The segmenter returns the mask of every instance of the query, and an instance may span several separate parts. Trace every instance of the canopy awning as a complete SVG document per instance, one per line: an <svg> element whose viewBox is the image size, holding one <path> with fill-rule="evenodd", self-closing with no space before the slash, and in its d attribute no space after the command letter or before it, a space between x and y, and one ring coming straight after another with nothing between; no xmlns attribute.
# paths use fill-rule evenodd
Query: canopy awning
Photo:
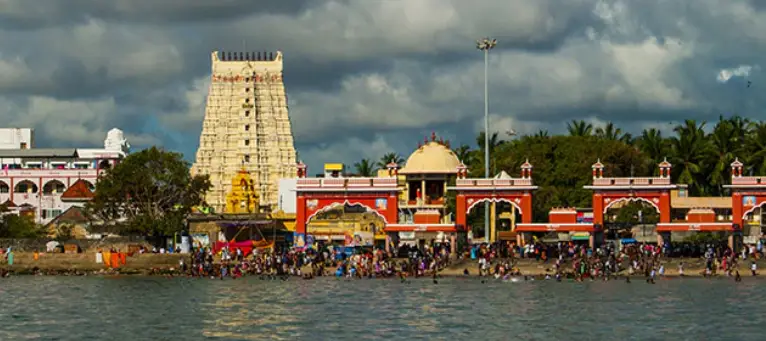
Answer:
<svg viewBox="0 0 766 341"><path fill-rule="evenodd" d="M572 233L571 240L576 241L586 241L590 239L590 234L586 232L577 232L573 234Z"/></svg>

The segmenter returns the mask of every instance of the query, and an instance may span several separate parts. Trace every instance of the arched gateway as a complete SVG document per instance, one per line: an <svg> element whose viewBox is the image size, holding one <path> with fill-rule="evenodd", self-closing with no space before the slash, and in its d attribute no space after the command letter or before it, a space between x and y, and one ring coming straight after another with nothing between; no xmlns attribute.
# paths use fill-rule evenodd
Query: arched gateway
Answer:
<svg viewBox="0 0 766 341"><path fill-rule="evenodd" d="M456 191L456 224L462 229L466 228L467 220L467 215L472 208L483 202L505 202L511 204L521 215L522 224L532 223L532 205L533 193L538 187L533 185L532 178L532 166L528 161L521 165L521 178L508 177L491 179L479 178L466 178L467 172L466 166L461 164L458 169L458 176L455 186L448 189ZM494 233L490 233L490 238L494 238Z"/></svg>
<svg viewBox="0 0 766 341"><path fill-rule="evenodd" d="M337 177L317 178L306 178L306 165L298 163L298 178L296 184L296 222L295 231L296 245L302 245L306 234L307 224L312 217L328 208L347 205L354 206L363 206L383 219L386 224L396 223L398 219L398 197L397 178L386 178L358 177L350 178Z"/></svg>
<svg viewBox="0 0 766 341"><path fill-rule="evenodd" d="M710 216L705 212L689 211L685 220L677 221L672 221L671 191L685 185L680 186L672 183L670 175L672 165L666 160L658 164L660 172L659 177L603 177L604 165L598 160L592 167L593 183L584 187L593 190L593 231L602 231L604 220L604 215L610 207L620 202L631 201L641 201L647 203L655 208L659 214L659 221L656 227L658 243L663 244L671 232L698 231L731 231L732 226L731 222L717 222L714 215Z"/></svg>
<svg viewBox="0 0 766 341"><path fill-rule="evenodd" d="M766 205L766 177L757 176L743 176L744 164L737 159L731 164L732 174L731 185L724 185L724 187L731 189L732 207L732 230L740 233L745 225L745 218L757 209L762 208Z"/></svg>

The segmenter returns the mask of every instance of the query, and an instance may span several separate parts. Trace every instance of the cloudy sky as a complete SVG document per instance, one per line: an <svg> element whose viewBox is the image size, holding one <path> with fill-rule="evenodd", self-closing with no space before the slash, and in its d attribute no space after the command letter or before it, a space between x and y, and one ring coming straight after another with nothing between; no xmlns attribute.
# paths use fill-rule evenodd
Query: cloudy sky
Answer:
<svg viewBox="0 0 766 341"><path fill-rule="evenodd" d="M35 127L38 146L100 146L108 128L123 128L135 149L156 144L182 152L192 161L198 143L210 73L210 50L283 50L285 57L285 76L294 134L301 158L316 170L324 162L339 161L351 164L362 157L377 159L389 150L408 155L431 130L455 143L472 143L483 126L483 57L475 48L475 39L488 35L499 40L489 59L491 130L503 132L511 128L523 134L545 129L552 134L565 131L567 121L583 119L597 125L609 120L634 133L651 126L665 129L685 118L713 121L720 115L738 114L755 119L764 119L766 81L761 75L766 63L766 0L239 0L0 0L0 118L5 126Z"/></svg>

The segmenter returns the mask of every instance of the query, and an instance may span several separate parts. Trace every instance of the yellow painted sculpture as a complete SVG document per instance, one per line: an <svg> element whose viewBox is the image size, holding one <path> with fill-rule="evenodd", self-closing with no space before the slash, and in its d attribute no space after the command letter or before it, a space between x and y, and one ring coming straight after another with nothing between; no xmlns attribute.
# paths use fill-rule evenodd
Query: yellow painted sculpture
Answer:
<svg viewBox="0 0 766 341"><path fill-rule="evenodd" d="M232 190L227 194L226 203L226 208L225 213L239 214L254 213L259 213L259 198L258 191L254 188L253 181L250 177L249 173L246 170L242 169L232 178Z"/></svg>

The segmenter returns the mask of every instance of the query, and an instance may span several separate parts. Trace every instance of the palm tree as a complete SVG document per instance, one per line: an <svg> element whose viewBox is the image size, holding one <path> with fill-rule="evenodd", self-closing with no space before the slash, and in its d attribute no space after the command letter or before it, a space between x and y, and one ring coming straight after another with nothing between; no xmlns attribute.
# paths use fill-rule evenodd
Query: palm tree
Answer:
<svg viewBox="0 0 766 341"><path fill-rule="evenodd" d="M369 159L365 158L354 164L355 171L358 176L366 177L370 177L374 176L375 169L374 168L374 162Z"/></svg>
<svg viewBox="0 0 766 341"><path fill-rule="evenodd" d="M587 123L583 120L574 120L567 124L567 129L570 136L588 136L592 135L593 131L593 124Z"/></svg>
<svg viewBox="0 0 766 341"><path fill-rule="evenodd" d="M723 117L719 117L719 121L716 125L711 133L706 140L710 143L710 151L707 162L708 168L706 172L708 175L709 184L716 194L721 195L723 191L723 185L726 183L729 176L729 170L730 164L734 159L737 150L741 149L742 144L738 135L742 133L739 129L744 127L742 126L735 127L735 122L723 119Z"/></svg>
<svg viewBox="0 0 766 341"><path fill-rule="evenodd" d="M706 158L709 154L710 148L709 142L704 131L705 122L698 125L695 120L686 120L684 124L676 126L674 129L677 135L670 140L674 156L673 161L675 169L674 175L677 174L677 181L688 185L691 191L697 195L701 195L705 194L705 190L702 184L703 167Z"/></svg>
<svg viewBox="0 0 766 341"><path fill-rule="evenodd" d="M495 169L493 154L496 149L500 146L506 143L507 141L500 139L498 133L496 132L489 136L490 169L493 170ZM485 139L485 135L482 131L477 137L477 143L482 154L478 157L482 162L483 166L485 151L484 147ZM478 161L477 159L473 161Z"/></svg>
<svg viewBox="0 0 766 341"><path fill-rule="evenodd" d="M546 130L540 129L534 136L534 137L539 138L548 138L549 136L548 130Z"/></svg>
<svg viewBox="0 0 766 341"><path fill-rule="evenodd" d="M472 157L473 155L473 151L471 150L469 145L463 144L457 148L452 150L453 151L457 157L463 164L467 165L471 164Z"/></svg>
<svg viewBox="0 0 766 341"><path fill-rule="evenodd" d="M629 134L623 134L621 128L617 128L612 122L608 122L602 127L598 127L595 131L595 135L600 138L608 140L616 140L626 142L628 142L631 138Z"/></svg>
<svg viewBox="0 0 766 341"><path fill-rule="evenodd" d="M643 130L641 137L638 138L637 143L639 150L647 155L651 160L654 165L659 164L664 158L669 156L669 146L666 140L662 136L661 131L654 128Z"/></svg>
<svg viewBox="0 0 766 341"><path fill-rule="evenodd" d="M742 153L749 157L740 157L745 159L745 165L747 168L747 173L752 175L753 173L766 174L766 122L758 122L754 127L745 144L746 149Z"/></svg>
<svg viewBox="0 0 766 341"><path fill-rule="evenodd" d="M396 163L397 165L402 166L404 162L404 159L399 154L394 152L390 152L383 155L380 160L376 163L377 168L380 169L386 169L388 164L392 162Z"/></svg>

